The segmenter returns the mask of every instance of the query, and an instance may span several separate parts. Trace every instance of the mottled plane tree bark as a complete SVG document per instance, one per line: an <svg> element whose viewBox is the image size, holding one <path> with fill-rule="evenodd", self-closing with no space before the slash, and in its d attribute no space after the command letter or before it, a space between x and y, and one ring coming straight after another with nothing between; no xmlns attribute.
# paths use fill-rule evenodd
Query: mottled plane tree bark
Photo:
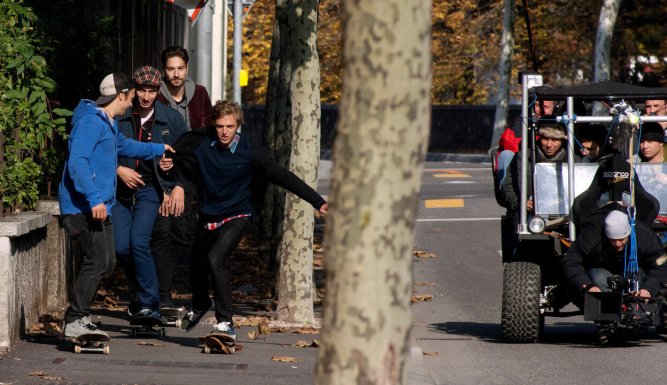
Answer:
<svg viewBox="0 0 667 385"><path fill-rule="evenodd" d="M344 0L344 60L343 90L333 156L334 165L325 237L326 279L326 293L322 337L317 367L316 383L320 385L383 384L405 384L407 380L406 366L411 318L410 302L412 291L411 262L422 171L430 128L431 97L430 1L380 0Z"/></svg>
<svg viewBox="0 0 667 385"><path fill-rule="evenodd" d="M289 93L292 136L289 169L313 188L316 188L320 148L320 83L319 60L317 50L317 24L319 0L290 0L288 6L288 24L290 32L287 36L290 67ZM281 241L278 251L279 268L277 317L280 322L300 325L316 323L313 308L314 293L313 278L313 251L314 211L311 205L289 192L286 196ZM281 29L281 40L285 37Z"/></svg>
<svg viewBox="0 0 667 385"><path fill-rule="evenodd" d="M603 0L599 17L595 43L594 78L594 82L610 80L611 45L614 29L622 0ZM599 115L603 114L606 108L601 103L594 103L593 115Z"/></svg>

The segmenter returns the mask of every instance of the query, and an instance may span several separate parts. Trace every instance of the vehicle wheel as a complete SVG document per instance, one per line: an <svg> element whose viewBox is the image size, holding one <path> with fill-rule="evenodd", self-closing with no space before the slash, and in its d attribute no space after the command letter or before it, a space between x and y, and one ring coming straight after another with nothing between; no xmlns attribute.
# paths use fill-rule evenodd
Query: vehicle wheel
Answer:
<svg viewBox="0 0 667 385"><path fill-rule="evenodd" d="M506 264L504 269L501 330L502 340L506 342L535 342L539 337L543 320L539 305L541 285L541 275L540 268L537 264L526 262L512 262Z"/></svg>

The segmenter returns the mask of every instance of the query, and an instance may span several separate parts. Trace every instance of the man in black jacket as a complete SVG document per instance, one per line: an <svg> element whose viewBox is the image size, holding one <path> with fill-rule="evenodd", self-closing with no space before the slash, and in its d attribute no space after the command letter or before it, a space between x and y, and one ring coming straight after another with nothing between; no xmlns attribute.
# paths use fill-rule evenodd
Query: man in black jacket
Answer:
<svg viewBox="0 0 667 385"><path fill-rule="evenodd" d="M181 321L181 330L190 331L211 307L211 301L208 294L210 273L210 283L213 289L216 323L212 332L226 334L231 338L236 339L232 321L232 304L230 280L226 260L238 244L254 213L251 198L253 194L252 187L261 181L269 181L295 194L308 202L322 214L326 214L329 205L320 195L295 175L269 158L265 149L252 145L248 139L237 132L243 121L243 112L238 104L227 101L219 101L212 108L210 118L212 125L206 132L188 132L174 146L177 152L175 159L177 173L196 177L200 204L195 247L192 257L191 283L192 287L192 310Z"/></svg>
<svg viewBox="0 0 667 385"><path fill-rule="evenodd" d="M610 291L606 278L614 275L623 275L626 248L630 246L630 238L631 228L627 213L617 210L612 210L605 216L602 234L584 234L575 240L563 258L563 268L568 280L583 293L591 292ZM657 295L659 291L667 281L667 256L664 252L658 238L651 228L638 220L635 225L637 248L637 261L639 268L639 290L634 294L646 298Z"/></svg>

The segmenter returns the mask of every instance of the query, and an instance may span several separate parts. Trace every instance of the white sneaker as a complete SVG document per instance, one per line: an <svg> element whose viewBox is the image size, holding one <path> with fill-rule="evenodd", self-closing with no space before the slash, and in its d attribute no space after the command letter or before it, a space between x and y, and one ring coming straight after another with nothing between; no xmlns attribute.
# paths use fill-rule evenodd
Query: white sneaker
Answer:
<svg viewBox="0 0 667 385"><path fill-rule="evenodd" d="M234 340L236 339L236 336L235 329L232 327L230 322L222 322L215 325L214 325L213 329L211 333L215 333L224 334L228 336L230 338Z"/></svg>
<svg viewBox="0 0 667 385"><path fill-rule="evenodd" d="M64 335L68 338L77 338L83 335L97 334L106 336L108 337L107 333L98 329L94 324L90 323L85 323L84 319L78 319L65 325Z"/></svg>

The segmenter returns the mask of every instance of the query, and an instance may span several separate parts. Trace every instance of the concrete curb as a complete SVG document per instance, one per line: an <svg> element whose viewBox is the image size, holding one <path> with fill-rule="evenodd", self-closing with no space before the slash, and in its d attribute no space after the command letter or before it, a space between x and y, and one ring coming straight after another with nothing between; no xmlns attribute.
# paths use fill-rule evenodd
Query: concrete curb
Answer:
<svg viewBox="0 0 667 385"><path fill-rule="evenodd" d="M437 385L427 368L423 355L422 348L415 346L411 346L408 365L409 374L408 372L408 385Z"/></svg>

